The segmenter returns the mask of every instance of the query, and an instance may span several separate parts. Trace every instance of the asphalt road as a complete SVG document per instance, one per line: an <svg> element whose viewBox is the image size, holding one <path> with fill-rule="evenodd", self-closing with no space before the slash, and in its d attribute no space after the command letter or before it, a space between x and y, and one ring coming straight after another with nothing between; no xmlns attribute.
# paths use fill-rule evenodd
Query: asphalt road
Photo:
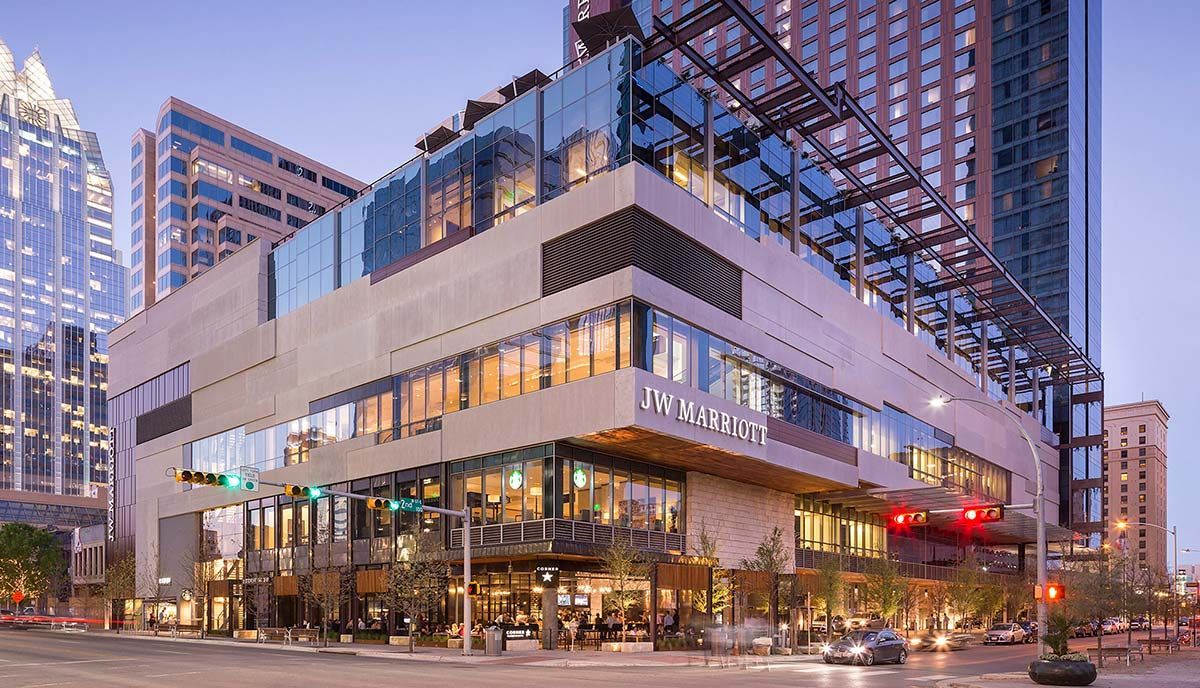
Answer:
<svg viewBox="0 0 1200 688"><path fill-rule="evenodd" d="M1022 669L1036 651L1032 644L1009 647L974 647L954 653L913 653L908 664L867 667L828 665L818 662L772 662L725 668L694 666L637 667L555 667L508 664L466 665L226 646L184 641L172 642L114 637L99 633L81 634L0 629L0 687L21 688L56 686L204 687L320 685L324 686L395 685L437 687L482 685L499 688L537 688L551 681L559 685L605 687L639 685L725 688L734 680L738 686L796 686L818 688L932 688L937 681L953 677Z"/></svg>

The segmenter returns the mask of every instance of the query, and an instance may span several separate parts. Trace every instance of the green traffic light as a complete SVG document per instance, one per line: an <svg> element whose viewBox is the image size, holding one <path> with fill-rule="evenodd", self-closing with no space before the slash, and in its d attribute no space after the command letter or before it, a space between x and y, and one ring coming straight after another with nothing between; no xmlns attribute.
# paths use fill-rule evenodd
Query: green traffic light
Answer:
<svg viewBox="0 0 1200 688"><path fill-rule="evenodd" d="M227 475L227 486L231 489L235 489L239 487L241 483L241 477L234 475Z"/></svg>
<svg viewBox="0 0 1200 688"><path fill-rule="evenodd" d="M315 499L320 498L323 494L323 490L319 487L313 486L308 488L309 492L308 496L311 499Z"/></svg>
<svg viewBox="0 0 1200 688"><path fill-rule="evenodd" d="M388 500L387 505L388 509L392 511L397 511L400 506L399 502L395 500Z"/></svg>

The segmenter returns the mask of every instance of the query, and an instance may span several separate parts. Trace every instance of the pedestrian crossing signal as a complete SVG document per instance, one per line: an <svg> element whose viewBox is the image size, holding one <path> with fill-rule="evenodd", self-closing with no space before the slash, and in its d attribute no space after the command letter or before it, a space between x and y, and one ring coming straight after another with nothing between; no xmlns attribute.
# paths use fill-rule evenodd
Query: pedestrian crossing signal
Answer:
<svg viewBox="0 0 1200 688"><path fill-rule="evenodd" d="M478 596L481 592L480 583L472 581L466 584L466 594L470 596Z"/></svg>

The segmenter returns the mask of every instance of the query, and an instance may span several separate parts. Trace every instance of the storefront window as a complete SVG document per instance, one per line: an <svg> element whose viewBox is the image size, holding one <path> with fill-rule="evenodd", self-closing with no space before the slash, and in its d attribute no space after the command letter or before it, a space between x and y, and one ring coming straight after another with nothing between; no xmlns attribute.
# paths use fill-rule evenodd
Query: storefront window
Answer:
<svg viewBox="0 0 1200 688"><path fill-rule="evenodd" d="M316 502L315 509L315 542L319 545L324 545L329 543L331 534L330 527L330 515L331 497L323 497Z"/></svg>
<svg viewBox="0 0 1200 688"><path fill-rule="evenodd" d="M289 504L285 504L280 507L280 523L281 547L289 547L293 546L295 533L294 528L293 505Z"/></svg>
<svg viewBox="0 0 1200 688"><path fill-rule="evenodd" d="M296 504L296 544L301 545L309 545L310 523L310 514L311 504L307 502L300 502Z"/></svg>
<svg viewBox="0 0 1200 688"><path fill-rule="evenodd" d="M276 548L276 536L275 519L276 515L274 506L268 506L263 508L262 513L262 531L261 545L263 550L272 550Z"/></svg>
<svg viewBox="0 0 1200 688"><path fill-rule="evenodd" d="M347 541L349 533L349 499L341 496L336 496L332 498L332 526L333 542L338 543L343 543ZM358 503L363 503L359 500L354 500Z"/></svg>

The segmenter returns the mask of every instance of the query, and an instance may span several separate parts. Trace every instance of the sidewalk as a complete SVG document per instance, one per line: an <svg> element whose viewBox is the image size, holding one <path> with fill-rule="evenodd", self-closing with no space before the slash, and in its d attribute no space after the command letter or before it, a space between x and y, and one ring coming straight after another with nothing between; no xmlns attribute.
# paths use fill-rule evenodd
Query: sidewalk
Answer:
<svg viewBox="0 0 1200 688"><path fill-rule="evenodd" d="M1182 686L1197 685L1197 678L1200 674L1200 648L1184 648L1171 655L1156 654L1147 656L1144 664L1136 661L1129 667L1117 662L1107 663L1091 688L1178 688ZM1016 688L1020 686L1036 686L1023 671L1000 674L986 674L981 676L949 679L937 683L937 688Z"/></svg>
<svg viewBox="0 0 1200 688"><path fill-rule="evenodd" d="M140 641L203 644L254 649L351 655L361 657L408 661L457 663L468 664L499 664L550 667L651 667L720 665L721 660L698 651L675 651L627 654L595 651L541 650L505 653L497 657L484 656L482 644L475 646L471 656L463 656L458 649L418 647L414 653L409 653L407 647L367 644L348 644L332 643L327 647L314 647L306 643L287 645L275 642L259 643L252 640L236 640L225 638L175 638L127 632L92 631L109 637ZM727 657L725 663L731 665L756 665L819 661L820 655L774 655L767 657L749 656Z"/></svg>

